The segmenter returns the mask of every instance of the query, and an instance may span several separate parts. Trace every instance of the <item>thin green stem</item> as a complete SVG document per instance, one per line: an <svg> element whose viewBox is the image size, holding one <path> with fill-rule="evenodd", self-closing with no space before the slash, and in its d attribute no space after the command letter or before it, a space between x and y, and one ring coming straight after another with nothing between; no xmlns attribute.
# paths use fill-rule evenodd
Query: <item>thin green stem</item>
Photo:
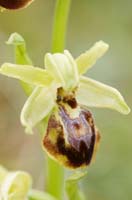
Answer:
<svg viewBox="0 0 132 200"><path fill-rule="evenodd" d="M63 198L64 182L64 170L62 166L61 166L56 162L49 157L47 159L48 170L47 173L47 192L48 192L59 200L62 200Z"/></svg>
<svg viewBox="0 0 132 200"><path fill-rule="evenodd" d="M32 191L31 189L28 195L28 199L31 200L48 200L46 199L51 200L57 200L57 199L53 197L49 194L45 192L43 192L36 190L32 189Z"/></svg>
<svg viewBox="0 0 132 200"><path fill-rule="evenodd" d="M53 53L58 52L62 52L64 49L65 44L65 40L67 25L69 12L71 0L57 0L56 5L55 13L53 30L52 47L52 51ZM59 200L65 199L64 198L63 194L64 188L64 171L63 167L48 157L47 162L48 171L47 174L47 191Z"/></svg>
<svg viewBox="0 0 132 200"><path fill-rule="evenodd" d="M52 51L53 53L58 52L62 52L64 49L65 43L65 39L67 27L67 25L69 13L71 0L57 0L56 5L54 20L53 32L52 39Z"/></svg>

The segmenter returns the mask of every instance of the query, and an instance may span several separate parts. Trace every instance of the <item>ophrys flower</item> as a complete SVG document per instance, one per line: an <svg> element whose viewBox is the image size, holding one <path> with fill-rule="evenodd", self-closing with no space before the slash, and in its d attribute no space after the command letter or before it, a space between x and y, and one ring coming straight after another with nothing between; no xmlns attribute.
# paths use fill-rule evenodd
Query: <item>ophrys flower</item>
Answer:
<svg viewBox="0 0 132 200"><path fill-rule="evenodd" d="M32 181L31 177L28 173L21 171L10 172L6 170L6 169L1 166L0 167L0 199L3 200L26 200L28 199L28 195L29 191L30 190L32 185Z"/></svg>
<svg viewBox="0 0 132 200"><path fill-rule="evenodd" d="M48 52L45 56L45 69L35 67L28 65L19 65L7 63L3 64L1 68L0 73L20 80L30 84L32 91L21 112L21 122L26 128L26 132L32 132L32 128L42 121L45 125L43 144L47 152L56 160L68 167L77 168L77 167L86 166L90 163L97 148L99 140L99 134L94 122L92 115L87 108L92 107L109 108L114 109L124 114L128 114L130 110L120 93L116 89L91 79L82 75L84 73L96 63L97 59L101 57L108 49L108 45L102 41L99 41L88 51L81 55L75 60L67 49L62 53L58 53L52 54ZM16 38L19 39L18 35L14 35L10 38L9 43L13 40L14 44ZM15 45L18 45L17 41Z"/></svg>

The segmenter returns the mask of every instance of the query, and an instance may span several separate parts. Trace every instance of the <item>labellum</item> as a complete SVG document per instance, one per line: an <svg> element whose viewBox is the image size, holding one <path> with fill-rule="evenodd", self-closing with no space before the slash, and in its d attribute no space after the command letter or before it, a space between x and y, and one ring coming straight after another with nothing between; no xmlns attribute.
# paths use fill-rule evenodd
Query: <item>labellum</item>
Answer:
<svg viewBox="0 0 132 200"><path fill-rule="evenodd" d="M52 158L59 161L62 164L67 167L71 168L75 168L84 167L89 165L93 159L99 142L100 136L94 124L94 122L91 112L77 105L76 99L71 97L71 95L70 94L71 99L65 97L61 98L59 97L58 106L58 110L53 113L52 114L49 120L47 130L43 140L43 144L45 149Z"/></svg>
<svg viewBox="0 0 132 200"><path fill-rule="evenodd" d="M32 2L34 1L32 0L0 0L0 6L7 9L19 9L27 6Z"/></svg>

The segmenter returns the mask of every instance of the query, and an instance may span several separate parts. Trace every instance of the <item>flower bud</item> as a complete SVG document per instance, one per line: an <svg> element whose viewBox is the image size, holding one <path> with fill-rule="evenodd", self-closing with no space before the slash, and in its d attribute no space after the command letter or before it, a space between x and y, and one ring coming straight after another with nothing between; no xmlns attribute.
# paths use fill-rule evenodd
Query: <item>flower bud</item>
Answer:
<svg viewBox="0 0 132 200"><path fill-rule="evenodd" d="M0 0L0 6L7 9L19 9L27 6L34 1L32 0Z"/></svg>
<svg viewBox="0 0 132 200"><path fill-rule="evenodd" d="M31 187L32 183L32 181L30 175L28 173L20 171L16 171L18 172L9 172L4 179L1 185L0 190L0 199L5 200L26 200L28 195L28 193Z"/></svg>

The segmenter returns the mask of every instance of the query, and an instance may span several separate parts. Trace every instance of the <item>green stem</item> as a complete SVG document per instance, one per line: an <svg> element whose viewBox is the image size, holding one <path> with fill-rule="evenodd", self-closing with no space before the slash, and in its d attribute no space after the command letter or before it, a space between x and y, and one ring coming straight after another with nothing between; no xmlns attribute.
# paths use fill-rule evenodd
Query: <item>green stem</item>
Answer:
<svg viewBox="0 0 132 200"><path fill-rule="evenodd" d="M57 0L56 5L56 7L54 19L53 33L52 40L52 51L53 53L58 52L62 52L64 49L65 44L65 40L67 25L69 13L71 0Z"/></svg>
<svg viewBox="0 0 132 200"><path fill-rule="evenodd" d="M62 200L63 198L64 182L64 170L62 166L61 166L56 162L49 157L47 159L48 172L47 170L47 192L48 192L59 200Z"/></svg>
<svg viewBox="0 0 132 200"><path fill-rule="evenodd" d="M65 42L66 31L68 19L69 12L71 0L57 0L56 5L54 21L53 33L52 46L52 51L53 53L57 52L61 52L64 50ZM62 166L61 166L53 160L48 157L47 162L48 171L47 174L47 191L59 200L65 199L64 198L63 194L64 186L64 170Z"/></svg>
<svg viewBox="0 0 132 200"><path fill-rule="evenodd" d="M57 199L53 197L49 194L45 192L43 192L36 190L32 189L29 193L28 195L28 199L31 200L48 200L46 199L51 200L57 200Z"/></svg>

